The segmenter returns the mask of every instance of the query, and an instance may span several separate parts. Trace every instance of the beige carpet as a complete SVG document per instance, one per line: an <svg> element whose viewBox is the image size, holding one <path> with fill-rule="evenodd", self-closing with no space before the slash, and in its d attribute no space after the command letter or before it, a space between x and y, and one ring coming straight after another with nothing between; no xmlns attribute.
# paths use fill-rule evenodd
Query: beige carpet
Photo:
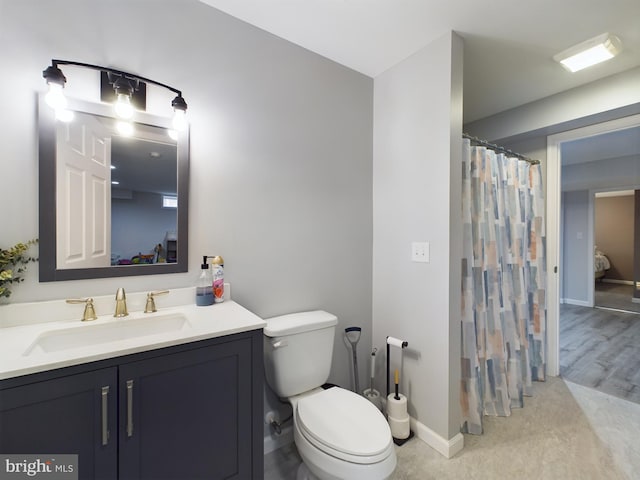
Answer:
<svg viewBox="0 0 640 480"><path fill-rule="evenodd" d="M418 480L454 478L477 479L547 479L551 480L586 479L623 479L628 478L614 465L611 453L595 434L587 419L564 382L559 378L550 378L547 382L534 384L535 396L525 399L525 409L515 409L510 417L486 417L485 434L480 436L465 435L465 447L456 457L447 460L420 441L412 441L397 449L398 465L393 480L412 479Z"/></svg>
<svg viewBox="0 0 640 480"><path fill-rule="evenodd" d="M612 480L629 478L614 463L610 451L598 438L580 407L561 378L550 378L547 382L534 384L535 396L525 399L525 408L514 410L512 416L507 418L486 417L485 434L480 436L465 435L465 449L452 459L446 459L418 439L414 438L401 447L396 447L398 465L392 480L465 479L539 479L560 480L583 479L603 479ZM276 480L295 479L295 470L300 460L294 446L290 445L265 456L265 479Z"/></svg>

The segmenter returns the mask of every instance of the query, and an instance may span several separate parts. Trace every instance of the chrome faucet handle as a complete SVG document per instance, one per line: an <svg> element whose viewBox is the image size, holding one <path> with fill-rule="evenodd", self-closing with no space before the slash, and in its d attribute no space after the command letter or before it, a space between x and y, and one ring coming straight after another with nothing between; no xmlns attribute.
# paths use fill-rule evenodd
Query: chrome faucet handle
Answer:
<svg viewBox="0 0 640 480"><path fill-rule="evenodd" d="M152 313L157 311L154 297L158 295L168 294L170 290L164 290L162 291L157 291L149 292L147 295L146 305L145 308L144 313Z"/></svg>
<svg viewBox="0 0 640 480"><path fill-rule="evenodd" d="M93 298L87 298L85 299L67 299L65 303L72 304L85 304L85 306L83 314L82 321L88 321L97 319L97 318L93 302Z"/></svg>
<svg viewBox="0 0 640 480"><path fill-rule="evenodd" d="M114 317L123 317L128 315L127 307L126 302L126 295L124 290L122 287L118 289L116 295L116 306L115 310Z"/></svg>

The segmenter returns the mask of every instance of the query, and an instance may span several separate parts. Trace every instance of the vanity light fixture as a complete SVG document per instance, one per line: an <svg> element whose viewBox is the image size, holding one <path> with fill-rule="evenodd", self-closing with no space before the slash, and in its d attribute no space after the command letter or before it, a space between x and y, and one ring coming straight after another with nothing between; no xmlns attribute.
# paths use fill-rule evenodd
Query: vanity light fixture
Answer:
<svg viewBox="0 0 640 480"><path fill-rule="evenodd" d="M622 46L620 39L614 35L605 33L564 50L564 51L554 55L553 59L558 62L566 69L573 73L588 67L612 58L621 52Z"/></svg>
<svg viewBox="0 0 640 480"><path fill-rule="evenodd" d="M133 117L134 113L134 108L131 102L131 97L133 93L134 89L130 81L123 77L118 77L118 79L112 84L116 94L116 102L114 105L114 110L117 116L123 119L129 119Z"/></svg>
<svg viewBox="0 0 640 480"><path fill-rule="evenodd" d="M63 90L67 80L58 66L67 65L87 68L100 71L102 79L107 78L107 82L112 88L115 96L114 109L117 116L126 121L133 117L136 107L135 100L139 92L143 92L144 99L146 103L146 83L162 87L175 93L176 97L172 100L171 105L174 111L173 128L178 131L184 130L188 125L186 118L187 103L182 96L181 91L162 83L136 75L106 67L72 61L52 59L52 64L43 71L43 76L49 86L49 91L46 97L46 103L56 110L56 116L59 120L68 121L72 118L73 113L66 109L67 102ZM128 122L120 121L118 127L122 126L123 130L132 132L134 126ZM144 110L144 105L138 108Z"/></svg>
<svg viewBox="0 0 640 480"><path fill-rule="evenodd" d="M67 100L63 92L64 85L66 82L66 78L60 69L52 65L47 68L43 73L43 77L46 79L49 89L45 97L46 103L54 109L56 113L56 118L64 122L70 122L73 118L73 112L67 109Z"/></svg>
<svg viewBox="0 0 640 480"><path fill-rule="evenodd" d="M124 120L120 120L116 122L116 129L120 135L125 136L123 137L128 137L132 136L135 130L134 126L133 125L130 121Z"/></svg>

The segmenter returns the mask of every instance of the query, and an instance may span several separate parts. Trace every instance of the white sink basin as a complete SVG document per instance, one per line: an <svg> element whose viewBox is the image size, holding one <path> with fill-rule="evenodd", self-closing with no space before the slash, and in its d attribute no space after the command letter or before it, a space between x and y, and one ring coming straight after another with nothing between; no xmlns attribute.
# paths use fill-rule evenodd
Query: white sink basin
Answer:
<svg viewBox="0 0 640 480"><path fill-rule="evenodd" d="M24 357L39 353L50 353L64 351L112 342L178 331L190 328L187 318L181 313L161 315L153 314L143 317L114 319L108 320L103 323L83 323L69 328L53 330L41 333L23 354Z"/></svg>

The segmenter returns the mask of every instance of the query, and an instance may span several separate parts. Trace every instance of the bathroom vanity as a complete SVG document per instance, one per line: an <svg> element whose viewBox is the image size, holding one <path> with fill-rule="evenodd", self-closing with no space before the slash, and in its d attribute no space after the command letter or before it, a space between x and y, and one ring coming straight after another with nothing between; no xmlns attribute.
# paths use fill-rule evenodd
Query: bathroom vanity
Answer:
<svg viewBox="0 0 640 480"><path fill-rule="evenodd" d="M110 326L121 322L119 330L129 321L137 322L138 318L127 319L99 318L93 326L83 322L51 322L44 325L27 325L0 329L0 353L0 453L79 454L79 478L138 479L169 479L208 478L261 479L263 475L263 403L262 320L232 301L210 307L188 307L165 310L157 319L185 316L186 323L164 332L117 340L109 339ZM80 334L84 343L91 343L85 328L108 326L97 335L101 339L92 345L76 345L70 338Z"/></svg>

